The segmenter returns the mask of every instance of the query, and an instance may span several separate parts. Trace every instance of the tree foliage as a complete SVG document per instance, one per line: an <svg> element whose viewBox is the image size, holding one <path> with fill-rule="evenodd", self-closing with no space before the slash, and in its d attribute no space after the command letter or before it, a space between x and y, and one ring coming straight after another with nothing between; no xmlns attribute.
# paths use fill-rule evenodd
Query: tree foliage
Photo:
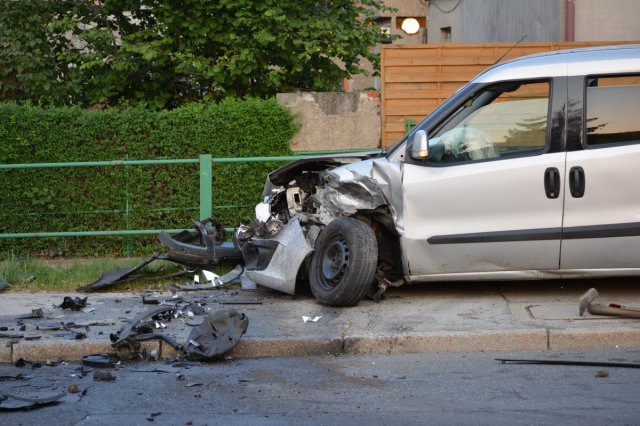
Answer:
<svg viewBox="0 0 640 426"><path fill-rule="evenodd" d="M363 72L359 62L363 57L378 65L378 58L370 49L382 36L375 24L375 17L386 8L381 0L211 0L69 0L62 2L46 0L0 0L0 99L30 100L42 104L72 104L86 106L98 103L143 105L153 108L173 107L190 100L216 100L226 97L266 97L278 92L301 90L323 91L336 89L344 77Z"/></svg>

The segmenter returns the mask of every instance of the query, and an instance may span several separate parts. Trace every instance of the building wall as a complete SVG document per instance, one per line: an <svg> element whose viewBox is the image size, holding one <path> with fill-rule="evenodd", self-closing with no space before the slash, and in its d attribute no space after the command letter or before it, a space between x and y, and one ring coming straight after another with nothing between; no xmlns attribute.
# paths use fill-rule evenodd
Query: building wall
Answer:
<svg viewBox="0 0 640 426"><path fill-rule="evenodd" d="M575 41L615 41L640 40L640 0L617 0L613 1L591 0L575 0Z"/></svg>
<svg viewBox="0 0 640 426"><path fill-rule="evenodd" d="M298 151L334 150L355 149L371 149L380 147L380 109L377 94L370 94L366 92L339 93L321 92L278 93L276 98L279 104L288 107L297 120L300 127L299 131L290 143L291 150Z"/></svg>
<svg viewBox="0 0 640 426"><path fill-rule="evenodd" d="M432 0L428 2L427 40L428 44L441 42L441 28L451 27L451 43L516 42L526 35L525 41L538 42L565 41L565 0Z"/></svg>

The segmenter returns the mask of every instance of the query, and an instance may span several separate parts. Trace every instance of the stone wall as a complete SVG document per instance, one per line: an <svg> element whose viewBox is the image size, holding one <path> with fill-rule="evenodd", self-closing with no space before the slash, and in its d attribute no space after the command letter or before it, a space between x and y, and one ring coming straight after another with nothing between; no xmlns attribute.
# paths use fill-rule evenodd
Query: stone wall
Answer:
<svg viewBox="0 0 640 426"><path fill-rule="evenodd" d="M378 92L321 93L317 92L279 93L276 98L281 105L288 107L300 125L300 130L290 144L292 150L299 151L360 149L378 148L380 144L380 106Z"/></svg>

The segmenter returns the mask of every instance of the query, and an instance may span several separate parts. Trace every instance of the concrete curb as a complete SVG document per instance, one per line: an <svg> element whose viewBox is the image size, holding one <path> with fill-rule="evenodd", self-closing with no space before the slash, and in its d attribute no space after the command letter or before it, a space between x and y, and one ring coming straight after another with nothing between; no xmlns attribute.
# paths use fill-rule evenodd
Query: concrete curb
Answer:
<svg viewBox="0 0 640 426"><path fill-rule="evenodd" d="M332 355L347 354L354 355L444 352L505 351L527 351L597 349L625 347L640 347L640 328L617 328L615 329L581 330L554 330L542 329L508 330L487 330L415 333L396 335L357 335L341 337L301 337L243 338L228 355L239 358L260 357ZM44 361L52 359L61 359L67 361L79 361L83 355L98 353L112 353L110 341L93 339L74 341L57 341L53 340L33 341L16 343L9 347L0 347L0 362L14 362L21 358L31 361ZM156 349L161 359L172 359L179 353L167 343L160 341L142 342L142 346L149 352Z"/></svg>
<svg viewBox="0 0 640 426"><path fill-rule="evenodd" d="M600 349L623 348L629 348L640 347L640 328L632 328L620 328L589 330L549 330L549 342L550 348L559 350L570 349Z"/></svg>

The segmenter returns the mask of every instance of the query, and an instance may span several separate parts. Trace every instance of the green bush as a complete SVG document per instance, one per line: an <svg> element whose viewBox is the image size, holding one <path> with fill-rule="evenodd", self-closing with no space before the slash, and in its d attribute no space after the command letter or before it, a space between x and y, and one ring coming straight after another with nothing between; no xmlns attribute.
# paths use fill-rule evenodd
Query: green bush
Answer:
<svg viewBox="0 0 640 426"><path fill-rule="evenodd" d="M153 112L141 109L94 111L75 108L41 108L10 103L0 104L0 163L38 163L169 158L196 158L201 154L210 154L214 157L234 157L290 155L288 143L297 130L288 111L272 100L226 100L220 103L194 103L169 111ZM0 233L142 229L166 229L190 227L199 214L199 176L197 164L174 165L115 166L0 170ZM279 164L275 163L232 163L213 165L213 195L214 217L227 226L233 227L252 214L254 206L260 199L266 174ZM155 247L155 236L89 237L0 239L0 252L25 253L50 256L88 256L150 253Z"/></svg>

